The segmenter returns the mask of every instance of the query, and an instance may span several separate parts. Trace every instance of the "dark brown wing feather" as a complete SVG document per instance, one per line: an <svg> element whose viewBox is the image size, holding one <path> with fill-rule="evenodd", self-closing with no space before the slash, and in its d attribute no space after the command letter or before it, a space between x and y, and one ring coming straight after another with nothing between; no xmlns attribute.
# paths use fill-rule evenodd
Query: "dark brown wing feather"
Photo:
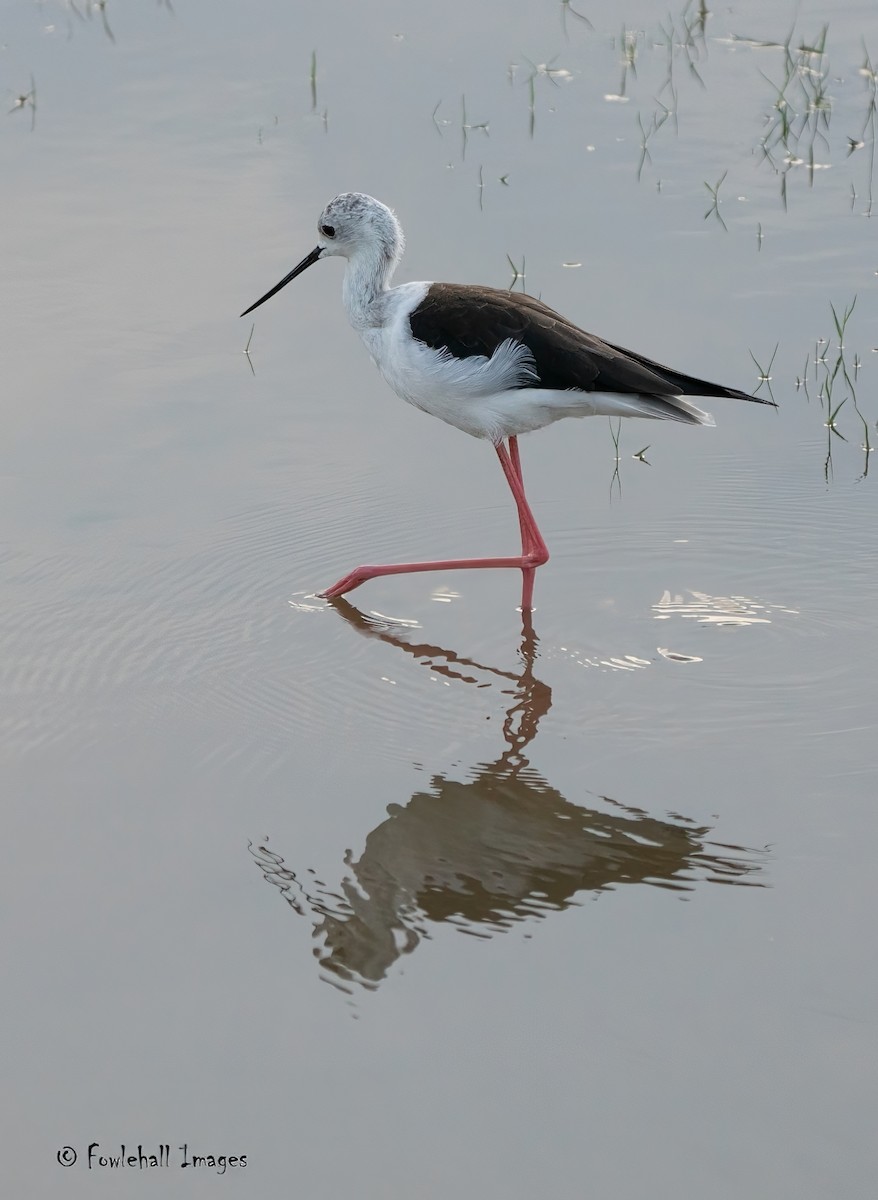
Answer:
<svg viewBox="0 0 878 1200"><path fill-rule="evenodd" d="M763 403L772 403L732 388L723 387L673 370L636 353L606 342L584 331L540 301L527 295L479 286L432 283L426 297L410 316L412 336L434 349L445 349L459 359L481 354L489 358L503 341L511 338L527 346L533 356L541 388L623 393L660 398L684 395L733 398Z"/></svg>

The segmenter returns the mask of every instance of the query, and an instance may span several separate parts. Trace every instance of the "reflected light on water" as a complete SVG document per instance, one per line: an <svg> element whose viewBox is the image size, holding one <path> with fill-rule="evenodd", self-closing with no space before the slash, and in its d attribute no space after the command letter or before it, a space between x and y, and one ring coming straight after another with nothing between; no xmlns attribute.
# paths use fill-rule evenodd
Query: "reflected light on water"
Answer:
<svg viewBox="0 0 878 1200"><path fill-rule="evenodd" d="M659 601L651 607L656 620L666 620L676 616L688 619L694 619L701 623L742 626L764 624L770 624L774 611L797 616L797 610L760 602L741 596L712 596L703 592L691 591L685 596L681 593L673 594L666 589Z"/></svg>

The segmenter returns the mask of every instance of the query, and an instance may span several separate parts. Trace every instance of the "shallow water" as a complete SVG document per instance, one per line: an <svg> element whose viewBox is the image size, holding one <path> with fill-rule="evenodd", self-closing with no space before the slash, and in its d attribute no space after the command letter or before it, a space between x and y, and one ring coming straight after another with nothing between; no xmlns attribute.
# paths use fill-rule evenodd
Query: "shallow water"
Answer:
<svg viewBox="0 0 878 1200"><path fill-rule="evenodd" d="M88 1154L171 1145L162 1193L214 1196L216 1166L179 1171L184 1154L242 1155L246 1194L523 1196L570 1193L867 1197L874 1190L875 1032L875 565L876 321L878 272L871 219L874 82L861 70L878 37L870 4L802 4L796 19L786 144L776 129L785 53L790 11L743 3L708 19L629 5L626 70L616 7L544 5L229 6L10 4L0 66L9 101L2 125L4 405L0 751L6 782L7 1067L17 1104L7 1120L6 1176L15 1195L92 1196L97 1173L122 1197L145 1187L141 1167L88 1166ZM715 401L716 430L628 421L618 434L604 421L565 422L521 441L527 488L553 557L539 573L532 622L517 610L519 582L511 571L388 577L331 606L314 595L357 562L499 553L516 544L515 513L490 449L408 408L387 391L343 319L340 264L320 265L244 322L236 316L311 248L320 207L340 189L371 191L397 209L409 241L400 276L507 284L524 261L527 289L601 335L698 375L749 389L767 364L779 410ZM798 54L827 27L824 55ZM835 323L855 300L840 351Z"/></svg>

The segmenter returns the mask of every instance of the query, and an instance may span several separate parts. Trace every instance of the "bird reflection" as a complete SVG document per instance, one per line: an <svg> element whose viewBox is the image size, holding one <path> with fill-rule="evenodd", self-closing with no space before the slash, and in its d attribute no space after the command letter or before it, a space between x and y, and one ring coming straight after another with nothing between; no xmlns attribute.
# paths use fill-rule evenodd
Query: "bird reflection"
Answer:
<svg viewBox="0 0 878 1200"><path fill-rule="evenodd" d="M476 686L497 685L507 699L503 729L504 749L494 761L475 765L464 782L439 774L404 804L390 804L387 817L370 833L356 862L348 851L345 874L336 888L330 888L310 872L296 873L267 845L249 847L267 881L278 888L295 911L314 920L315 952L326 979L349 992L353 984L375 989L398 959L429 937L431 923L447 922L474 936L490 937L518 923L546 915L625 884L641 883L688 892L700 881L758 884L760 853L707 841L710 830L678 816L665 821L604 796L592 798L600 808L571 803L532 766L525 754L552 702L551 688L534 674L538 643L529 612L525 612L519 648L520 670L510 671L483 664L437 646L409 641L397 626L363 613L342 598L331 605L357 633L386 642L432 671Z"/></svg>

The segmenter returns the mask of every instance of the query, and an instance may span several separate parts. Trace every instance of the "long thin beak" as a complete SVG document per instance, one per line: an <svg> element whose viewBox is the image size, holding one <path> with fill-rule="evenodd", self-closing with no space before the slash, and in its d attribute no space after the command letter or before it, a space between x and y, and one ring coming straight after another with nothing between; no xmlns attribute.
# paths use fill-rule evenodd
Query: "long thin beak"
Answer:
<svg viewBox="0 0 878 1200"><path fill-rule="evenodd" d="M264 295L241 314L242 317L257 308L273 296L306 269L318 261L322 253L322 247L318 246L313 250L287 275Z"/></svg>

